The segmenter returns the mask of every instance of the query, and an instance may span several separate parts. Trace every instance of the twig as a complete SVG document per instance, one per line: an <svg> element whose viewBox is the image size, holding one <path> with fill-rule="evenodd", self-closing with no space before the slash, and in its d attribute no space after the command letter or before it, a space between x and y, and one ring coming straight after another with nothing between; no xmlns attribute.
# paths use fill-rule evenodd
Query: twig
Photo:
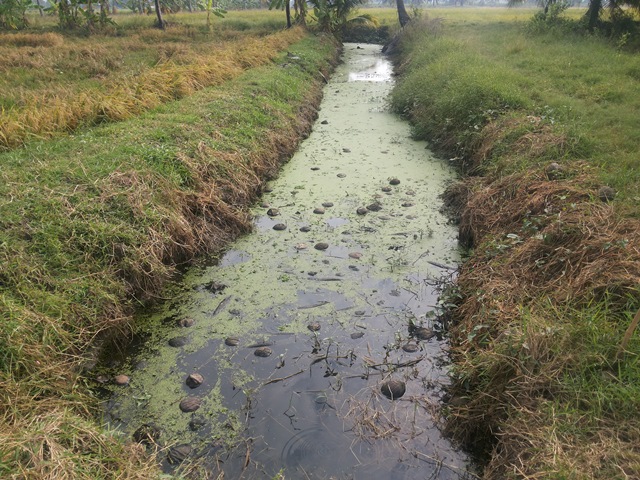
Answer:
<svg viewBox="0 0 640 480"><path fill-rule="evenodd" d="M231 296L228 296L222 300L218 305L213 312L211 316L213 317L214 316L228 303L231 298Z"/></svg>
<svg viewBox="0 0 640 480"><path fill-rule="evenodd" d="M290 378L304 372L305 370L306 369L302 369L299 371L284 377L272 379L262 384L265 386L274 383L280 382Z"/></svg>

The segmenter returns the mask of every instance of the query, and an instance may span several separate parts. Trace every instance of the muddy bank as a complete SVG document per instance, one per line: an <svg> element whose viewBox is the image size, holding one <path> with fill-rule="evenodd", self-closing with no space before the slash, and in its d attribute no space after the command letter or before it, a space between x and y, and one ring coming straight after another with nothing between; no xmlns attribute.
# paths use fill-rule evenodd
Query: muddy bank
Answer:
<svg viewBox="0 0 640 480"><path fill-rule="evenodd" d="M440 211L439 193L454 176L450 166L430 154L423 142L411 141L409 126L387 111L386 99L393 83L391 64L381 56L378 45L345 45L344 60L329 81L313 132L266 190L254 212L255 231L236 242L215 264L190 271L170 295L171 300L140 320L139 345L116 359L112 351L102 375L126 374L126 384L112 385L106 412L112 426L152 448L182 445L184 458L177 462L170 449L161 453L165 470L200 468L215 476L222 474L236 478L262 478L282 474L287 478L333 478L346 475L374 478L468 478L469 461L437 429L436 411L448 381L445 328L438 316L440 311L438 283L452 274L459 259L454 229ZM139 432L152 430L153 442Z"/></svg>

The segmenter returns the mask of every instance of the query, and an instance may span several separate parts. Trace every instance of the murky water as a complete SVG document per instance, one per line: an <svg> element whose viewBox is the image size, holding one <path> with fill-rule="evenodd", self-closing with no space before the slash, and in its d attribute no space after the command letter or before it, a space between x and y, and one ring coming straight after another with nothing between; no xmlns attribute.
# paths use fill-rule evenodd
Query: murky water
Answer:
<svg viewBox="0 0 640 480"><path fill-rule="evenodd" d="M286 479L389 479L464 478L469 460L442 437L432 418L448 379L445 346L436 318L437 294L432 285L458 261L456 231L439 212L438 195L453 174L443 162L433 158L423 143L410 140L409 126L387 112L386 98L392 86L391 67L375 46L345 45L344 61L327 85L318 124L255 210L256 232L236 242L215 266L191 270L165 304L146 318L136 346L118 363L118 372L130 375L130 385L115 388L106 408L109 422L130 436L143 425L161 433L156 442L164 448L187 443L187 458L197 459L215 475L224 471L225 478L272 478L281 471ZM390 378L406 383L403 397L389 400L380 389ZM202 375L203 383L191 389L185 381L193 372ZM197 410L185 413L183 399L190 398ZM179 326L186 320L193 320L193 326ZM166 461L167 472L176 467Z"/></svg>

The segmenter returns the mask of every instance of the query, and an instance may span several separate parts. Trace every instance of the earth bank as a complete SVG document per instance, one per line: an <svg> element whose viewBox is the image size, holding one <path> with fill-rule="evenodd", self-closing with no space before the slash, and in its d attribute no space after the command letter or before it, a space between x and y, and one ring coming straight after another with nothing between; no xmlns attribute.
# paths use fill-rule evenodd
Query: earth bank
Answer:
<svg viewBox="0 0 640 480"><path fill-rule="evenodd" d="M94 419L96 402L83 378L81 367L92 368L91 347L98 338L115 334L128 335L132 311L154 298L180 267L205 252L215 252L249 227L247 207L309 131L315 117L323 83L336 61L339 49L333 39L296 29L274 35L284 37L281 54L266 66L256 67L217 87L208 88L130 120L85 130L54 140L29 142L25 147L2 153L0 224L0 277L2 324L0 328L0 418L0 473L18 478L158 478L154 460L147 457L140 446L126 445L117 435L100 427Z"/></svg>
<svg viewBox="0 0 640 480"><path fill-rule="evenodd" d="M638 340L633 335L638 317L640 270L640 223L632 202L622 200L599 179L613 176L589 158L587 145L564 123L545 120L525 92L526 82L512 69L487 60L478 46L456 40L457 33L443 29L441 20L427 20L406 29L394 46L401 77L393 99L395 109L411 117L417 137L425 138L459 165L466 177L444 195L448 206L459 221L460 241L472 250L449 294L454 324L451 333L456 370L447 410L447 431L478 454L485 465L484 478L631 478L640 473L640 456L635 446L640 439L640 410L634 378L637 374ZM496 27L490 35L503 35Z"/></svg>

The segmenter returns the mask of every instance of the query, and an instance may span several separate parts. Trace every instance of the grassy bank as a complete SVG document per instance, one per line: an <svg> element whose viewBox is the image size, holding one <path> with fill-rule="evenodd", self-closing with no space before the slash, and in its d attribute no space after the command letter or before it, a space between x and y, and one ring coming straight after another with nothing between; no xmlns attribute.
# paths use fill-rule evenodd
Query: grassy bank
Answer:
<svg viewBox="0 0 640 480"><path fill-rule="evenodd" d="M0 478L158 478L154 460L144 456L144 449L101 427L94 419L96 405L80 367L90 365L88 350L101 336L118 331L128 333L131 312L156 296L178 267L202 253L219 250L229 239L251 228L246 208L310 129L324 79L337 55L333 40L296 30L262 39L263 48L248 48L241 71L208 87L204 85L130 119L79 130L50 140L30 139L25 146L0 153L0 430ZM162 43L163 33L157 32L156 43ZM220 65L208 57L214 70ZM193 72L188 63L182 71Z"/></svg>
<svg viewBox="0 0 640 480"><path fill-rule="evenodd" d="M640 158L637 154L640 98L640 56L616 42L559 31L534 33L521 10L467 9L443 11L406 30L398 48L401 79L393 97L394 108L412 118L416 135L427 139L462 168L467 178L449 189L447 200L460 217L460 240L472 249L449 298L456 303L452 333L455 379L448 408L447 428L457 439L475 449L485 463L484 478L636 478L640 473L640 397L638 389L640 340L631 323L640 306Z"/></svg>

